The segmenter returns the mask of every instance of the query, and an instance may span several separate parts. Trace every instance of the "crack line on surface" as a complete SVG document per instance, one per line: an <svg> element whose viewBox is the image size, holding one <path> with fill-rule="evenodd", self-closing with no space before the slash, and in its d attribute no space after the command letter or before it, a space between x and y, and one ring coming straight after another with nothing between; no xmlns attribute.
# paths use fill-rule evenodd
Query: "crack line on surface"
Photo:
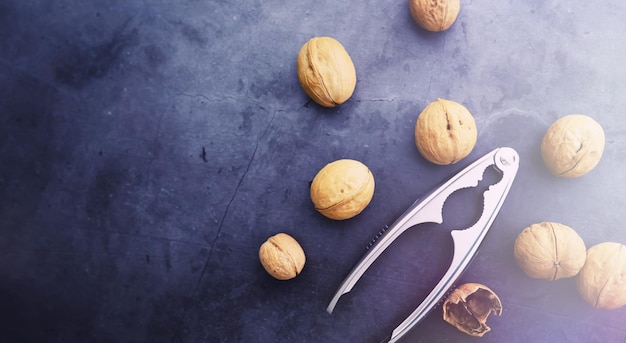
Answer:
<svg viewBox="0 0 626 343"><path fill-rule="evenodd" d="M272 116L264 130L255 143L255 146L246 168L239 180L222 216L219 223L217 232L213 241L210 246L208 256L204 264L201 272L192 292L190 299L191 301L195 298L212 256L222 231L224 223L230 211L230 209L236 198L240 188L247 175L256 156L260 144L267 134L277 114L278 110L274 110ZM179 334L180 329L187 315L189 308L183 308L178 324L169 342L175 342Z"/></svg>
<svg viewBox="0 0 626 343"><path fill-rule="evenodd" d="M389 98L371 99L355 99L355 102L359 103L364 102L395 102L399 100L399 98L397 97L392 97L394 98Z"/></svg>
<svg viewBox="0 0 626 343"><path fill-rule="evenodd" d="M518 116L530 118L539 122L544 125L549 125L549 119L537 112L514 107L513 107L498 111L482 116L475 118L476 122L482 126L480 127L488 127L497 122L503 118L510 116Z"/></svg>
<svg viewBox="0 0 626 343"><path fill-rule="evenodd" d="M436 65L436 60L433 64L432 68L430 70L428 86L427 88L426 95L422 104L422 109L425 107L428 101L430 94L431 87L433 79L433 72Z"/></svg>
<svg viewBox="0 0 626 343"><path fill-rule="evenodd" d="M175 94L175 95L179 95L193 98L196 97L201 98L211 103L218 102L222 102L228 100L240 100L236 98L237 97L224 95L223 97L217 98L211 98L206 95L200 93L196 94L194 94L186 93L180 90L177 90Z"/></svg>

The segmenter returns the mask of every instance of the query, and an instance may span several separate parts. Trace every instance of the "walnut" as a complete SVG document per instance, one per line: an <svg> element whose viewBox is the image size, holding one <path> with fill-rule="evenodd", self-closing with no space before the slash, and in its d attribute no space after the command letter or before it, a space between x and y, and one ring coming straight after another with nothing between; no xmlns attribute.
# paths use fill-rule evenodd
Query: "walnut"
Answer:
<svg viewBox="0 0 626 343"><path fill-rule="evenodd" d="M626 305L626 246L622 244L613 242L605 242L592 246L587 252L586 263L580 272L577 278L577 288L583 299L594 307L610 310L618 308Z"/></svg>
<svg viewBox="0 0 626 343"><path fill-rule="evenodd" d="M305 264L306 258L303 250L299 243L292 237L284 233L279 233L269 238L261 246L259 250L259 258L262 265L267 272L276 279L282 280L286 280L294 278L301 272Z"/></svg>
<svg viewBox="0 0 626 343"><path fill-rule="evenodd" d="M492 329L486 325L487 318L492 312L500 317L502 310L502 305L500 299L491 289L484 285L477 283L467 283L458 287L448 296L443 305L443 319L461 331L469 335L481 337Z"/></svg>
<svg viewBox="0 0 626 343"><path fill-rule="evenodd" d="M455 21L460 11L460 0L409 0L408 2L411 15L415 22L421 27L426 30L435 32L447 30Z"/></svg>
<svg viewBox="0 0 626 343"><path fill-rule="evenodd" d="M433 163L441 165L453 164L459 161L465 157L471 152L475 145L477 140L477 130L474 119L470 112L462 105L454 101L438 99L430 104L419 114L415 128L415 139L417 147L422 156Z"/></svg>
<svg viewBox="0 0 626 343"><path fill-rule="evenodd" d="M335 107L347 101L352 95L356 86L356 71L353 63L348 53L341 43L330 37L314 37L304 44L300 49L297 60L297 72L299 81L306 94L313 100L320 105L326 107Z"/></svg>
<svg viewBox="0 0 626 343"><path fill-rule="evenodd" d="M585 263L586 249L584 242L575 230L568 226L553 222L541 222L526 227L518 236L514 244L514 256L519 266L529 277L550 280L573 277L578 273Z"/></svg>
<svg viewBox="0 0 626 343"><path fill-rule="evenodd" d="M310 195L317 211L331 219L340 220L352 218L363 211L368 205L372 199L375 187L375 183L373 175L367 166L358 161L350 159L341 159L328 164L319 171L311 183Z"/></svg>
<svg viewBox="0 0 626 343"><path fill-rule="evenodd" d="M605 135L602 126L592 118L585 115L575 114L565 116L554 122L548 129L543 138L541 145L541 153L544 161L550 172L557 176L571 178L582 176L592 170L599 162L602 156L605 144Z"/></svg>

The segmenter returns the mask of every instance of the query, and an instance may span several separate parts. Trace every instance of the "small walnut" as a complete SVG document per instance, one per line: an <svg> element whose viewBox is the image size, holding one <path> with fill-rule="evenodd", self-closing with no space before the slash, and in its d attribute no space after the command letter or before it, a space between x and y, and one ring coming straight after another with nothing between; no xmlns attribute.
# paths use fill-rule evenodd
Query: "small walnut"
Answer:
<svg viewBox="0 0 626 343"><path fill-rule="evenodd" d="M340 220L352 218L363 211L368 205L372 199L375 187L375 183L373 175L367 166L358 161L349 159L341 159L328 164L319 171L311 183L310 195L316 209L325 216L331 219Z"/></svg>
<svg viewBox="0 0 626 343"><path fill-rule="evenodd" d="M500 317L502 310L502 305L500 299L491 289L484 285L477 283L467 283L458 287L448 296L443 305L443 319L447 322L456 327L460 331L472 336L482 337L486 333L492 329L486 325L487 318L492 312Z"/></svg>
<svg viewBox="0 0 626 343"><path fill-rule="evenodd" d="M330 37L314 37L304 44L300 49L297 60L297 72L299 81L302 87L308 96L321 106L330 107L338 106L348 100L352 95L356 86L356 71L353 63L348 53L341 43Z"/></svg>
<svg viewBox="0 0 626 343"><path fill-rule="evenodd" d="M276 279L282 280L286 280L294 278L301 272L305 264L306 258L303 250L299 243L292 237L284 233L279 233L269 238L262 244L259 250L259 258L262 265L267 272Z"/></svg>
<svg viewBox="0 0 626 343"><path fill-rule="evenodd" d="M541 222L526 227L518 236L514 244L514 256L519 266L529 277L550 280L573 277L578 273L585 263L586 249L584 242L575 230L563 224L552 222Z"/></svg>
<svg viewBox="0 0 626 343"><path fill-rule="evenodd" d="M618 308L626 305L626 245L613 242L604 242L591 247L587 252L586 262L577 279L577 287L579 292L583 299L594 307L610 310Z"/></svg>
<svg viewBox="0 0 626 343"><path fill-rule="evenodd" d="M471 152L475 145L477 140L477 130L474 119L470 112L462 105L454 101L438 99L430 104L419 114L415 129L415 139L417 147L422 156L432 163L442 165L453 164L459 161L465 157Z"/></svg>
<svg viewBox="0 0 626 343"><path fill-rule="evenodd" d="M426 30L435 32L447 30L455 21L460 11L460 0L408 0L409 7L411 15L415 22L421 27Z"/></svg>
<svg viewBox="0 0 626 343"><path fill-rule="evenodd" d="M576 114L565 116L554 122L548 129L543 138L541 146L541 153L544 161L550 172L557 176L569 178L573 178L581 176L592 170L599 162L602 156L605 144L605 136L604 131L601 125L589 116Z"/></svg>

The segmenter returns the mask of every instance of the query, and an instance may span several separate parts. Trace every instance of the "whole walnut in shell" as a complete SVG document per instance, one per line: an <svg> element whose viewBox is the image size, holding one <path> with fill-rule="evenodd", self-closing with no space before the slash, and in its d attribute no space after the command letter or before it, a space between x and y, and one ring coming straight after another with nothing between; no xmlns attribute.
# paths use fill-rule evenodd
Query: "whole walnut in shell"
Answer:
<svg viewBox="0 0 626 343"><path fill-rule="evenodd" d="M546 165L552 174L562 177L571 178L582 176L592 170L599 162L602 156L605 144L605 136L604 131L601 125L589 116L577 114L562 117L553 123L548 129L544 136L541 146L541 154Z"/></svg>
<svg viewBox="0 0 626 343"><path fill-rule="evenodd" d="M587 252L586 262L579 274L577 278L577 288L583 299L594 307L610 310L618 308L626 305L626 246L622 244L614 242L606 242L592 246Z"/></svg>
<svg viewBox="0 0 626 343"><path fill-rule="evenodd" d="M259 258L262 265L267 272L276 279L282 280L286 280L294 278L301 272L306 262L306 258L303 250L299 243L292 237L285 233L279 233L268 238L261 246L259 250Z"/></svg>
<svg viewBox="0 0 626 343"><path fill-rule="evenodd" d="M586 255L586 248L584 242L575 230L568 226L553 222L541 222L526 227L518 236L514 244L514 256L519 266L529 277L550 280L573 277L578 273L585 263Z"/></svg>
<svg viewBox="0 0 626 343"><path fill-rule="evenodd" d="M415 128L415 137L416 145L421 155L429 161L436 164L442 165L453 164L459 161L465 157L471 152L475 145L477 140L477 128L473 117L466 107L454 101L442 99L438 99L430 104L419 114Z"/></svg>
<svg viewBox="0 0 626 343"><path fill-rule="evenodd" d="M300 49L297 60L297 72L299 81L303 89L310 98L320 105L326 107L335 107L347 101L352 95L356 86L356 72L355 67L348 53L341 43L330 37L314 37L304 44Z"/></svg>
<svg viewBox="0 0 626 343"><path fill-rule="evenodd" d="M477 283L467 283L458 287L448 296L443 305L443 319L461 331L469 335L481 337L492 329L486 325L487 317L492 313L500 316L502 312L502 305L500 299L491 289L484 285Z"/></svg>
<svg viewBox="0 0 626 343"><path fill-rule="evenodd" d="M455 21L460 11L460 0L409 0L409 10L414 21L421 27L426 30L435 32L447 30Z"/></svg>
<svg viewBox="0 0 626 343"><path fill-rule="evenodd" d="M372 199L375 187L375 183L373 175L367 166L358 161L350 159L341 159L328 164L319 171L311 183L310 195L317 211L331 219L340 220L352 218L363 211L368 205Z"/></svg>

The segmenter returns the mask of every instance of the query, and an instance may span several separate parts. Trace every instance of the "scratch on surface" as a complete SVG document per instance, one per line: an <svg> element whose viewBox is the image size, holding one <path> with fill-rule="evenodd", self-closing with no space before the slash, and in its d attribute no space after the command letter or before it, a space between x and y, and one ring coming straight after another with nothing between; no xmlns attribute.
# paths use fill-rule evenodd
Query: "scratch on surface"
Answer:
<svg viewBox="0 0 626 343"><path fill-rule="evenodd" d="M206 100L206 101L211 103L218 102L222 102L228 100L239 100L235 97L226 95L214 98L211 98L203 94L197 93L199 94L193 94L184 92L180 90L176 90L176 93L173 94L176 95L194 98L200 98Z"/></svg>
<svg viewBox="0 0 626 343"><path fill-rule="evenodd" d="M424 98L424 100L421 107L424 108L429 100L429 99L433 77L434 70L437 63L437 61L436 60L433 64L432 68L430 70L429 79L426 94Z"/></svg>
<svg viewBox="0 0 626 343"><path fill-rule="evenodd" d="M218 229L214 239L210 246L209 254L204 264L201 272L195 285L191 295L192 300L195 298L200 285L212 257L214 249L221 234L224 223L237 196L240 188L246 178L255 159L260 144L267 134L277 114L278 110L274 110L271 118L265 128L256 141L252 154L242 175L239 179L237 184L222 216L219 222ZM187 308L183 308L178 324L171 339L171 342L175 342L183 322L187 315Z"/></svg>
<svg viewBox="0 0 626 343"><path fill-rule="evenodd" d="M266 135L274 120L276 116L277 111L275 110L272 115L262 134L259 137L255 143L255 146L251 156L248 162L245 170L241 177L240 177L233 193L220 220L218 231L214 240L210 247L212 251L216 243L221 232L225 219L229 212L230 208L236 197L242 184L245 179L256 156L260 143ZM211 256L210 252L208 260Z"/></svg>
<svg viewBox="0 0 626 343"><path fill-rule="evenodd" d="M209 103L217 103L227 101L250 102L256 105L261 109L265 109L264 105L260 102L254 99L237 97L230 95L220 95L216 97L210 97L204 94L200 93L188 93L183 91L179 89L174 89L173 95L178 96L182 96L192 98L199 98L204 100Z"/></svg>
<svg viewBox="0 0 626 343"><path fill-rule="evenodd" d="M538 112L530 111L523 110L518 108L510 108L503 110L492 113L485 116L476 118L477 123L482 127L488 127L502 118L513 116L517 116L528 117L541 123L545 125L548 125L548 120L545 116L541 116Z"/></svg>
<svg viewBox="0 0 626 343"><path fill-rule="evenodd" d="M392 97L394 98L384 99L385 98L379 99L358 99L354 100L358 103L363 102L395 102L399 100L399 98L397 97Z"/></svg>

